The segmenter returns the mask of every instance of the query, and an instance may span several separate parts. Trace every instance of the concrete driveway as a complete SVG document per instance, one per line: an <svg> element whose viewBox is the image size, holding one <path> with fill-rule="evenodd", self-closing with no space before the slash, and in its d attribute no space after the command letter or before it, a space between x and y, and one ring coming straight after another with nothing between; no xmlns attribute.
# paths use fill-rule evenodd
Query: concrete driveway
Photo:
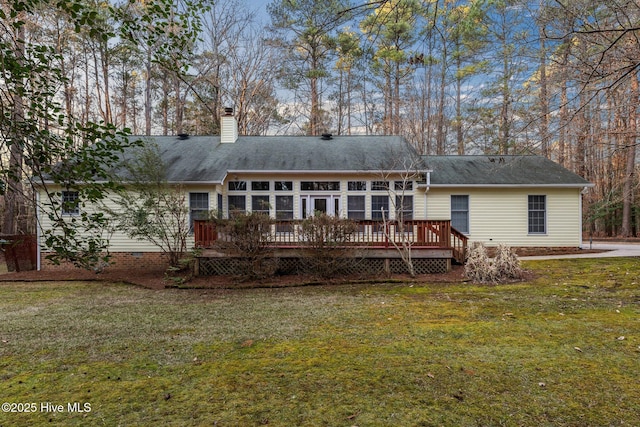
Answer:
<svg viewBox="0 0 640 427"><path fill-rule="evenodd" d="M554 259L577 258L594 258L617 257L640 257L640 243L632 243L614 242L610 243L598 242L593 242L591 245L588 241L583 243L583 248L586 249L603 250L604 252L593 253L593 252L581 254L558 255L542 256L524 256L519 258L523 260L537 260Z"/></svg>

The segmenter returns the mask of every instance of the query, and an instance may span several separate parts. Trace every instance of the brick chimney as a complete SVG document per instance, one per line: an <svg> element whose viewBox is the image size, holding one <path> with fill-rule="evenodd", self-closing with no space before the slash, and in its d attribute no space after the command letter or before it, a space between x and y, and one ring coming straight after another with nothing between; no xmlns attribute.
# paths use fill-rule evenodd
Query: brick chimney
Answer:
<svg viewBox="0 0 640 427"><path fill-rule="evenodd" d="M233 108L228 107L224 109L224 113L221 118L220 123L221 130L220 131L221 138L220 141L222 143L235 143L238 138L238 128L236 119L233 114Z"/></svg>

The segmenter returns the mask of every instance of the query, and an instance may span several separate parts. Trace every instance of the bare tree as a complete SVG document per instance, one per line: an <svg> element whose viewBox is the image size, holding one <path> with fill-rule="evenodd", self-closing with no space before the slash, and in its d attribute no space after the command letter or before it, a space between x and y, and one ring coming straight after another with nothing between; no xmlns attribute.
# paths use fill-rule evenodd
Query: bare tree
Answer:
<svg viewBox="0 0 640 427"><path fill-rule="evenodd" d="M411 148L407 147L408 152L400 153L391 151L382 164L378 174L381 179L386 185L390 208L393 212L393 219L390 213L381 208L381 215L385 236L399 254L409 273L412 277L416 275L412 255L412 247L415 236L415 231L410 223L413 218L414 201L413 191L418 182L424 177L425 168L422 158Z"/></svg>

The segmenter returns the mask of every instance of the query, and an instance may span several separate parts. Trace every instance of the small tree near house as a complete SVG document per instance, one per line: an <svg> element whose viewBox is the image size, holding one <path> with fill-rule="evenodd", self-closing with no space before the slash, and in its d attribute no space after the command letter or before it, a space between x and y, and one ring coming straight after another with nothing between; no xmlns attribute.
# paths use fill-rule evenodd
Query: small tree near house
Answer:
<svg viewBox="0 0 640 427"><path fill-rule="evenodd" d="M413 196L406 193L413 190L414 183L423 177L422 162L419 156L390 155L384 168L380 170L380 177L384 180L389 198L389 203L395 214L395 221L391 221L386 212L381 210L384 234L398 252L409 273L413 278L416 274L412 256L413 230L409 223L413 218ZM390 183L393 178L393 187ZM390 226L394 224L395 228Z"/></svg>
<svg viewBox="0 0 640 427"><path fill-rule="evenodd" d="M129 176L123 190L119 192L115 200L116 208L105 206L105 210L114 218L115 229L125 233L129 238L148 242L158 247L168 258L170 266L178 268L187 251L187 239L189 235L189 212L187 202L187 195L180 185L170 185L166 180L166 167L162 161L157 145L149 144L137 150L135 157L124 165Z"/></svg>

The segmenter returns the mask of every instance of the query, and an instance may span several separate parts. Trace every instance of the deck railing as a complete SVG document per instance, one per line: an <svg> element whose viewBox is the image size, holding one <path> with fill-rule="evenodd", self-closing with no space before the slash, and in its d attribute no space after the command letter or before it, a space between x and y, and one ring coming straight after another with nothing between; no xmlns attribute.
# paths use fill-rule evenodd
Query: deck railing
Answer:
<svg viewBox="0 0 640 427"><path fill-rule="evenodd" d="M463 263L466 252L467 237L453 228L449 220L408 220L401 224L394 222L385 222L369 220L358 220L356 231L349 236L348 244L360 247L380 247L387 248L392 247L396 244L409 244L414 248L449 248L453 249L455 259ZM279 247L292 247L304 245L304 237L301 220L291 220L287 221L277 221L271 225L267 237L267 244ZM194 235L196 248L212 248L216 241L228 241L230 237L217 230L216 224L210 221L194 220Z"/></svg>

